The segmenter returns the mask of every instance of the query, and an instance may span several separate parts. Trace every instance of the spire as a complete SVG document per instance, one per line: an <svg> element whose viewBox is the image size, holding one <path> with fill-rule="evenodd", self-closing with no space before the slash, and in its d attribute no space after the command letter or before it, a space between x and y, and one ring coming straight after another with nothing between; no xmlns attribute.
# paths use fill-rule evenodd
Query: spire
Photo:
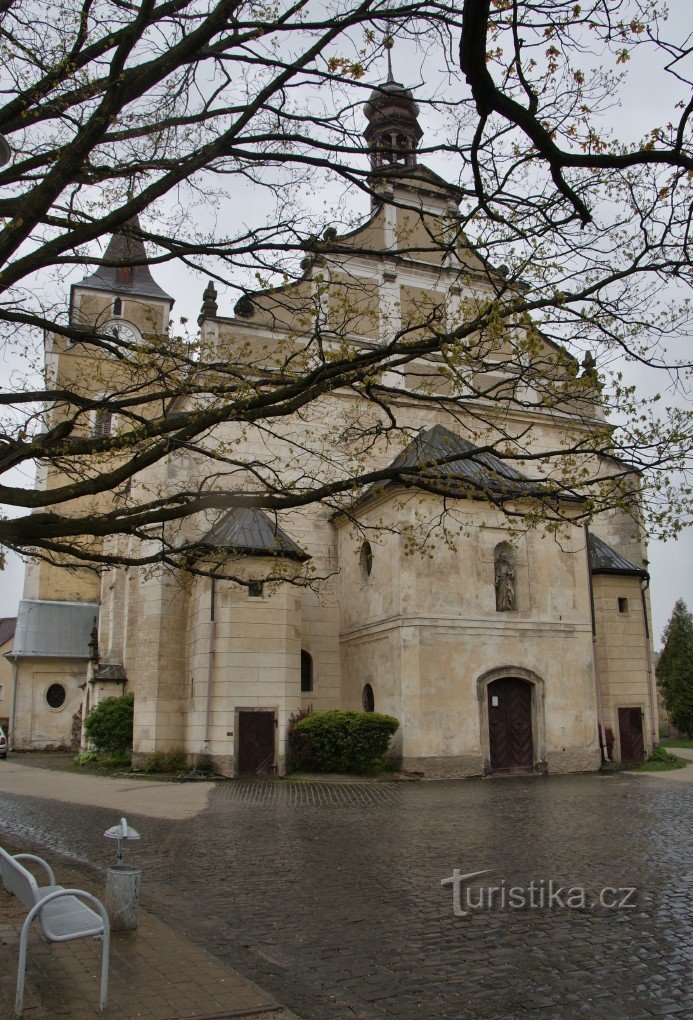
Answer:
<svg viewBox="0 0 693 1020"><path fill-rule="evenodd" d="M122 227L112 235L101 261L93 274L86 277L77 285L83 288L107 291L112 293L145 298L152 298L168 301L172 307L174 300L155 281L146 262L147 257L138 217L135 215L125 222Z"/></svg>
<svg viewBox="0 0 693 1020"><path fill-rule="evenodd" d="M394 83L394 78L392 66L391 52L394 44L394 39L388 32L383 41L383 46L387 53L388 73L387 80L387 84Z"/></svg>
<svg viewBox="0 0 693 1020"><path fill-rule="evenodd" d="M217 292L212 280L209 281L203 293L203 298L200 315L198 318L198 324L202 324L205 319L216 317L218 313Z"/></svg>
<svg viewBox="0 0 693 1020"><path fill-rule="evenodd" d="M416 167L416 150L423 133L418 122L419 107L414 100L412 92L402 84L395 81L392 68L391 52L394 42L393 38L388 32L383 41L383 46L387 54L388 68L387 80L373 90L365 106L365 115L368 121L364 136L370 150L371 165L373 170L382 172L394 167Z"/></svg>

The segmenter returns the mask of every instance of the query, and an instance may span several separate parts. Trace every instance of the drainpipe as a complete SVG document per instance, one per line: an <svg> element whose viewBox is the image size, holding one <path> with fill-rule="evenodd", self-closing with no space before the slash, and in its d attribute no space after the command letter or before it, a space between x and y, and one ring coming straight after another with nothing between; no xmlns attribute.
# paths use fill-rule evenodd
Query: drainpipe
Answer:
<svg viewBox="0 0 693 1020"><path fill-rule="evenodd" d="M10 728L10 734L9 738L11 742L11 749L14 750L15 742L15 727L18 685L18 660L16 655L13 660L13 694L11 715Z"/></svg>
<svg viewBox="0 0 693 1020"><path fill-rule="evenodd" d="M646 600L646 593L649 588L649 576L645 576L641 584L641 598L643 614L646 658L647 662L648 684L651 718L651 737L653 745L659 742L658 715L655 688L655 681L651 651L651 643Z"/></svg>
<svg viewBox="0 0 693 1020"><path fill-rule="evenodd" d="M215 607L216 585L216 577L212 574L211 579L210 606L210 627L208 657L208 665L205 722L204 745L204 751L208 752L210 740L211 722L211 700L213 684L213 676L215 645Z"/></svg>
<svg viewBox="0 0 693 1020"><path fill-rule="evenodd" d="M606 744L606 732L602 692L598 663L596 644L597 639L592 577L589 561L589 529L586 523L584 527L590 609L592 637L592 652L595 681L595 690L597 705L598 727L598 739L603 763L610 761Z"/></svg>

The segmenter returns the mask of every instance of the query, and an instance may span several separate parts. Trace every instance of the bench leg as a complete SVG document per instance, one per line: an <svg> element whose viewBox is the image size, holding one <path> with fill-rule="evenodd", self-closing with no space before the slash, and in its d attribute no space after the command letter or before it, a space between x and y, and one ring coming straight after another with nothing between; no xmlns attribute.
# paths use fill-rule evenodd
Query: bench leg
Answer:
<svg viewBox="0 0 693 1020"><path fill-rule="evenodd" d="M33 910L25 921L21 931L18 971L14 1015L15 1020L20 1020L22 1014L27 951L27 947L30 927L33 919Z"/></svg>
<svg viewBox="0 0 693 1020"><path fill-rule="evenodd" d="M110 948L110 929L107 917L106 919L102 939L103 943L102 952L101 986L100 993L100 1010L106 1009L108 997L109 964Z"/></svg>

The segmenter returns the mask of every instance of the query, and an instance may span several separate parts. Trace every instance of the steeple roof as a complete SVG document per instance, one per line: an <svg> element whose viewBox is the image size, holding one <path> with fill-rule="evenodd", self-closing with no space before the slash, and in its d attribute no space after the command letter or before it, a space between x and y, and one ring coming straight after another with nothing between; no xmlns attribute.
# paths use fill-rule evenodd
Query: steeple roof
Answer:
<svg viewBox="0 0 693 1020"><path fill-rule="evenodd" d="M547 493L541 481L529 478L490 452L479 448L442 425L436 425L422 432L403 449L388 467L398 472L398 477L374 483L356 502L360 505L372 497L392 487L400 485L410 486L451 498L482 499L487 498L500 499L543 496Z"/></svg>
<svg viewBox="0 0 693 1020"><path fill-rule="evenodd" d="M200 541L200 546L224 550L230 555L274 556L303 561L310 558L276 522L272 520L261 510L249 508L235 508L224 515Z"/></svg>
<svg viewBox="0 0 693 1020"><path fill-rule="evenodd" d="M385 42L388 58L388 73L387 80L373 89L365 105L364 111L368 123L363 135L371 152L371 163L373 170L382 173L398 165L416 167L416 150L423 133L418 121L419 107L414 100L412 91L394 80L390 53L392 38L388 36Z"/></svg>
<svg viewBox="0 0 693 1020"><path fill-rule="evenodd" d="M626 575L645 577L649 576L645 568L637 565L620 554L600 538L590 532L588 536L588 551L591 574L603 574Z"/></svg>
<svg viewBox="0 0 693 1020"><path fill-rule="evenodd" d="M175 300L161 288L153 278L146 262L147 257L138 217L134 216L112 235L101 262L94 273L84 278L78 285L81 288L168 301L172 306Z"/></svg>

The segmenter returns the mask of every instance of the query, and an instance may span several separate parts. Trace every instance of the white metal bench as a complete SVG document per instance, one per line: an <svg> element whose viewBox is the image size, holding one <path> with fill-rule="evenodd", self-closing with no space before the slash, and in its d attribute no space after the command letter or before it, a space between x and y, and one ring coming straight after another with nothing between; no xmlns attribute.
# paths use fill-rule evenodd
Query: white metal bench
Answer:
<svg viewBox="0 0 693 1020"><path fill-rule="evenodd" d="M15 1020L19 1020L22 1014L27 950L30 926L37 915L44 934L50 942L63 942L90 937L103 939L101 976L100 1009L104 1009L107 1003L110 938L110 927L107 912L98 899L83 890L64 888L56 884L54 873L46 861L32 854L19 854L12 856L0 847L0 871L5 889L19 899L29 911L22 928L15 1004ZM50 884L39 887L34 875L24 866L23 861L30 861L42 867Z"/></svg>

